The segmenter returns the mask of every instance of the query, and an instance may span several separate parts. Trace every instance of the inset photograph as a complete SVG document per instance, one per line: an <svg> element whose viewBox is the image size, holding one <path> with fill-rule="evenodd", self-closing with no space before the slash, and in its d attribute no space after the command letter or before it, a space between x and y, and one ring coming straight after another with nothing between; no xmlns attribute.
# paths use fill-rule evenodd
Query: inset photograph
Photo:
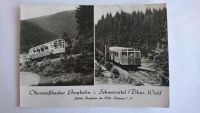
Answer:
<svg viewBox="0 0 200 113"><path fill-rule="evenodd" d="M169 75L168 52L168 47L167 24L167 13L166 4L138 4L140 5L124 6L95 6L94 11L95 33L95 85L121 85L144 86L169 86Z"/></svg>
<svg viewBox="0 0 200 113"><path fill-rule="evenodd" d="M94 85L94 21L94 6L21 6L20 27L20 86L63 86L90 85Z"/></svg>

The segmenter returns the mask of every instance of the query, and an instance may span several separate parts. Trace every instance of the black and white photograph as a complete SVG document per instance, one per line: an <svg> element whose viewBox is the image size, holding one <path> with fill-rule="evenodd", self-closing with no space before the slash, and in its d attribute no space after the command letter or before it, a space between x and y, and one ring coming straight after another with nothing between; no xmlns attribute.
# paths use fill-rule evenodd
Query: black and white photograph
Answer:
<svg viewBox="0 0 200 113"><path fill-rule="evenodd" d="M2 0L0 6L2 10L0 10L0 109L1 113L36 113L139 113L199 113L200 77L200 20L200 0L97 0Z"/></svg>
<svg viewBox="0 0 200 113"><path fill-rule="evenodd" d="M94 9L95 38L95 85L119 85L142 86L169 86L169 74L168 47L167 24L167 11L166 4L162 3L160 4L142 4L126 6L95 6Z"/></svg>
<svg viewBox="0 0 200 113"><path fill-rule="evenodd" d="M67 86L94 85L94 21L94 7L89 5L71 6L62 6L29 5L21 6L20 17L20 62L19 66L20 70L20 86Z"/></svg>

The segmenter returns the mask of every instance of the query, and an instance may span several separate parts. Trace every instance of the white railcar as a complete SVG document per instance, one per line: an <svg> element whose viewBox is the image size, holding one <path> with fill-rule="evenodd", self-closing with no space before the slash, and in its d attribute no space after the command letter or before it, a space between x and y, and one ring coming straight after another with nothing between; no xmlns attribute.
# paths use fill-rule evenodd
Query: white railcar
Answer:
<svg viewBox="0 0 200 113"><path fill-rule="evenodd" d="M35 59L45 57L50 55L54 55L64 53L65 51L65 40L63 39L56 39L56 40L48 42L49 43L45 43L29 49L29 53L30 59Z"/></svg>
<svg viewBox="0 0 200 113"><path fill-rule="evenodd" d="M131 48L123 47L110 47L109 50L109 58L113 61L121 65L128 66L137 66L135 67L141 66L141 54L140 50L135 49Z"/></svg>

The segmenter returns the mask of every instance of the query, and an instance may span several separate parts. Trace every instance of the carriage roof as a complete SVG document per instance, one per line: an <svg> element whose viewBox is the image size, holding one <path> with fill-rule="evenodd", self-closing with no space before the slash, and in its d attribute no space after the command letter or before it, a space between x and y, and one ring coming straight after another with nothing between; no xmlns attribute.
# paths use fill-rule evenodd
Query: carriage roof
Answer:
<svg viewBox="0 0 200 113"><path fill-rule="evenodd" d="M139 51L139 50L131 48L125 47L110 47L109 50L114 51L128 51L126 50L133 51Z"/></svg>

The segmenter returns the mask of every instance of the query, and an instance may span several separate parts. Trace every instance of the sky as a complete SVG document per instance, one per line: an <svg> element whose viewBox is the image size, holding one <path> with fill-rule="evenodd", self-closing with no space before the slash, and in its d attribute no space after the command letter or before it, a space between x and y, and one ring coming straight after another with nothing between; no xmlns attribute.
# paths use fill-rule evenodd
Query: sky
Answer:
<svg viewBox="0 0 200 113"><path fill-rule="evenodd" d="M54 14L60 12L69 10L73 10L77 8L79 6L72 6L68 5L64 6L60 5L46 5L48 6L42 5L28 5L24 6L21 6L21 14L20 19L23 20L38 17L48 15ZM106 14L111 12L112 15L115 15L116 12L120 12L122 9L124 12L131 13L134 11L143 11L143 12L147 9L145 8L157 9L162 8L166 6L166 4L139 4L137 5L129 5L121 6L117 5L111 6L112 5L104 6L95 6L94 9L94 23L96 24L101 17L102 15L106 15Z"/></svg>
<svg viewBox="0 0 200 113"><path fill-rule="evenodd" d="M165 4L140 4L138 5L130 5L126 6L128 5L124 6L95 6L94 11L95 12L94 15L94 23L97 24L98 20L101 19L102 15L104 15L105 17L106 14L111 12L112 15L114 15L117 13L115 12L120 12L122 9L124 12L131 13L134 11L141 11L145 12L146 8L155 9L163 8L167 5Z"/></svg>
<svg viewBox="0 0 200 113"><path fill-rule="evenodd" d="M44 6L36 5L27 5L25 6L21 6L21 12L20 19L22 20L38 17L48 15L54 14L60 12L70 10L72 10L77 9L75 8L79 6L71 6L69 5L65 6L59 5L55 6L51 5L53 6L49 5L48 6L42 5Z"/></svg>

